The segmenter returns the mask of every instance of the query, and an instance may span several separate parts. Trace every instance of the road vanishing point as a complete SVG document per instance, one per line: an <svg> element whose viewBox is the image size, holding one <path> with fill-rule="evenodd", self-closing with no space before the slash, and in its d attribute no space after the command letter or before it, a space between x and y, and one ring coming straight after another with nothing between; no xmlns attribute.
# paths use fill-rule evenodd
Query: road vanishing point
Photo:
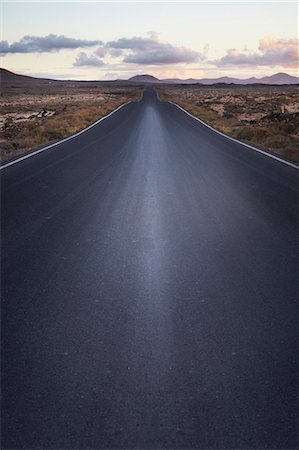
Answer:
<svg viewBox="0 0 299 450"><path fill-rule="evenodd" d="M2 449L298 449L297 422L298 263L296 246L298 169L220 136L173 105L159 101L154 91L146 90L141 101L129 104L85 132L40 153L9 166L1 170L2 223Z"/></svg>

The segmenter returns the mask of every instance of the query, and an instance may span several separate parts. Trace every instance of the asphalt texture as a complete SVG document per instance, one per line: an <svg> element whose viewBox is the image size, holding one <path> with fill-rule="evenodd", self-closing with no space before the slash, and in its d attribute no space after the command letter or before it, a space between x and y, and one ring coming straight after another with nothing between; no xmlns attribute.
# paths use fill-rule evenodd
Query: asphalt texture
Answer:
<svg viewBox="0 0 299 450"><path fill-rule="evenodd" d="M2 214L2 449L298 449L297 422L297 377L298 307L296 230L298 170L224 138L205 127L171 104L160 102L153 91L146 91L142 101L129 104L96 126L77 137L2 170L1 176Z"/></svg>

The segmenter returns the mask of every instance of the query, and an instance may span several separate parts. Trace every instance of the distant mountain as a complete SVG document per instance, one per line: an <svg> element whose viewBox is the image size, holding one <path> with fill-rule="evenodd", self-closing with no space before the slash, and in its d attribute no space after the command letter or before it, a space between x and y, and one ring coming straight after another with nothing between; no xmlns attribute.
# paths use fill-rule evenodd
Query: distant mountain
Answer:
<svg viewBox="0 0 299 450"><path fill-rule="evenodd" d="M16 74L6 69L0 68L0 81L1 89L8 88L12 88L10 87L17 88L27 87L29 88L33 86L36 87L43 87L50 84L63 83L62 81L55 80L44 78L37 78L25 75Z"/></svg>
<svg viewBox="0 0 299 450"><path fill-rule="evenodd" d="M278 73L273 75L260 78L253 77L246 79L242 79L231 77L226 76L217 78L187 79L180 79L176 78L168 79L159 79L150 75L138 75L127 80L133 82L152 83L158 83L181 84L197 84L197 83L206 85L219 84L239 84L243 85L252 84L268 84L272 85L295 84L299 84L299 77L292 76L285 73Z"/></svg>
<svg viewBox="0 0 299 450"><path fill-rule="evenodd" d="M199 79L197 82L203 84L209 85L218 83L231 84L231 83L238 84L248 84L248 80L244 80L236 78L224 76L225 77L214 78L216 79L210 78L212 79L208 78Z"/></svg>
<svg viewBox="0 0 299 450"><path fill-rule="evenodd" d="M161 80L151 75L145 74L141 74L143 75L137 75L132 77L127 80L129 81L146 83L159 83Z"/></svg>
<svg viewBox="0 0 299 450"><path fill-rule="evenodd" d="M6 69L2 68L0 68L0 71L1 81L8 79L13 81L21 78L25 79L28 78L32 78L24 75L22 75L16 74Z"/></svg>
<svg viewBox="0 0 299 450"><path fill-rule="evenodd" d="M142 84L144 83L155 84L159 83L176 84L200 84L204 85L223 84L237 84L241 85L262 84L274 85L293 84L299 84L299 77L292 76L285 73L278 73L273 75L260 78L253 77L246 79L242 79L224 76L225 77L196 79L190 78L185 80L176 78L168 79L160 79L148 74L137 75L132 77L128 80L103 81L89 80L91 81L69 80L57 80L46 78L39 78L23 75L16 74L0 67L0 83L2 89L7 88L19 89L25 87L35 89L39 86L42 87L48 86L54 89L56 85L68 87L67 86L75 87L76 86L94 87L101 83L138 83Z"/></svg>
<svg viewBox="0 0 299 450"><path fill-rule="evenodd" d="M45 89L50 90L53 92L58 88L72 89L77 87L79 88L83 87L90 88L95 88L100 85L106 84L110 85L111 84L115 85L119 83L117 81L104 81L92 80L88 81L82 80L60 80L49 78L41 78L30 76L17 74L3 68L0 68L0 90L19 92L21 90L26 89L27 92L35 92L39 88L43 90ZM119 82L123 85L123 81Z"/></svg>
<svg viewBox="0 0 299 450"><path fill-rule="evenodd" d="M299 77L291 76L285 73L278 73L271 76L267 76L262 78L263 82L267 84L298 84L299 82Z"/></svg>
<svg viewBox="0 0 299 450"><path fill-rule="evenodd" d="M220 83L231 84L229 83L240 84L275 84L279 85L286 84L299 84L299 77L291 76L285 73L278 73L271 76L267 76L260 78L252 77L247 79L243 79L228 77L222 77L214 79L200 79L196 82L209 85L211 84Z"/></svg>

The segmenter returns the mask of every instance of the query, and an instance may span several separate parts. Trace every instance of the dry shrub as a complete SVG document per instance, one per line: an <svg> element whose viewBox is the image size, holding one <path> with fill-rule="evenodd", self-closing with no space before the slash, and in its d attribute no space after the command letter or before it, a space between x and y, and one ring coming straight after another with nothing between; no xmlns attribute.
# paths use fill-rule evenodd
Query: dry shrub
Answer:
<svg viewBox="0 0 299 450"><path fill-rule="evenodd" d="M250 86L222 87L188 86L169 86L156 88L161 101L170 101L178 104L191 113L213 127L229 135L246 142L252 143L279 154L291 160L299 162L298 142L299 138L299 112L291 113L282 113L280 105L288 101L291 106L297 101L296 86L283 87L273 86L264 86L260 87ZM262 112L263 119L243 121L239 119L240 114L248 113L250 117L254 117ZM224 112L223 116L217 113L215 105L219 105L220 100L224 102Z"/></svg>
<svg viewBox="0 0 299 450"><path fill-rule="evenodd" d="M131 87L126 89L122 88L112 91L106 88L106 92L101 91L101 96L93 92L94 95L90 95L90 89L86 95L76 91L69 93L61 94L55 106L54 100L51 99L51 108L55 110L55 115L48 117L42 117L33 119L26 122L18 123L11 120L6 128L3 129L0 137L2 146L1 156L1 160L5 161L27 152L36 147L56 141L73 134L85 128L100 118L104 116L125 102L139 100L142 92L139 87ZM13 96L14 108L20 111L20 107L16 108L18 96ZM47 109L47 104L42 108ZM64 98L65 104L62 103Z"/></svg>

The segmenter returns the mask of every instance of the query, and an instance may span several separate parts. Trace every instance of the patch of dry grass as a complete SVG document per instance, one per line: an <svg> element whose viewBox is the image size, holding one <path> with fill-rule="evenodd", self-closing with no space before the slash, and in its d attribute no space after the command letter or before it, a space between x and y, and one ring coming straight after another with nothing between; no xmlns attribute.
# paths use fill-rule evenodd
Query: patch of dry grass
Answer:
<svg viewBox="0 0 299 450"><path fill-rule="evenodd" d="M163 86L157 88L160 100L173 102L178 104L213 127L231 136L281 155L290 160L299 162L299 108L297 86L241 86L227 87L222 86L216 87L193 85L191 86Z"/></svg>
<svg viewBox="0 0 299 450"><path fill-rule="evenodd" d="M37 147L56 141L80 131L107 114L122 104L131 101L138 101L141 97L141 89L133 86L101 86L97 88L74 89L48 93L36 92L19 92L15 93L7 92L2 94L1 101L2 120L0 122L0 132L1 158L2 162L7 161L28 152Z"/></svg>

